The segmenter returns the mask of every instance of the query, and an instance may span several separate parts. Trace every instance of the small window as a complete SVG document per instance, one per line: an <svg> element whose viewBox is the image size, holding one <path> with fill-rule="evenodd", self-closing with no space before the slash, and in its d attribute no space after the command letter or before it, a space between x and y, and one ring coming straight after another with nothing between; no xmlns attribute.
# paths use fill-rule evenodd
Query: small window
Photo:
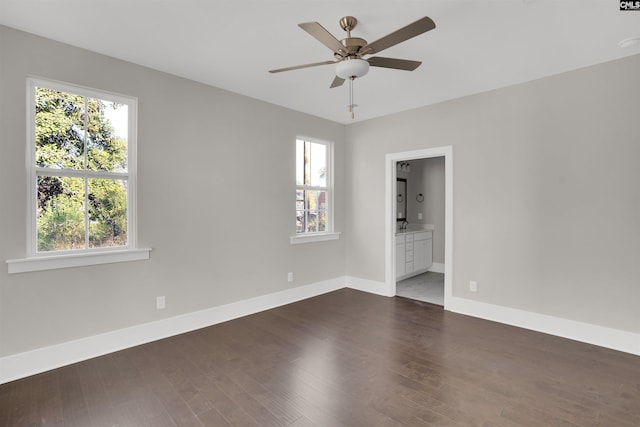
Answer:
<svg viewBox="0 0 640 427"><path fill-rule="evenodd" d="M324 233L332 231L331 204L331 188L330 147L328 143L313 142L297 138L296 145L296 234L301 235L311 233Z"/></svg>
<svg viewBox="0 0 640 427"><path fill-rule="evenodd" d="M136 103L135 99L61 83L29 79L29 156L30 188L29 227L29 256L52 254L76 253L135 248L134 202L135 198L135 130Z"/></svg>

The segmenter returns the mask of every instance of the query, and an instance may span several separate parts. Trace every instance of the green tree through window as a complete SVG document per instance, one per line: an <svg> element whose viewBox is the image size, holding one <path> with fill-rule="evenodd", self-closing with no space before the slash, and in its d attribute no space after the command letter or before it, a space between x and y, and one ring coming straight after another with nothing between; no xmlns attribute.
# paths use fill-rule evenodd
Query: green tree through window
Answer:
<svg viewBox="0 0 640 427"><path fill-rule="evenodd" d="M128 242L128 186L129 182L128 159L128 111L129 105L95 97L80 95L50 87L34 86L35 106L33 114L35 153L35 164L37 252L44 252L127 246Z"/></svg>

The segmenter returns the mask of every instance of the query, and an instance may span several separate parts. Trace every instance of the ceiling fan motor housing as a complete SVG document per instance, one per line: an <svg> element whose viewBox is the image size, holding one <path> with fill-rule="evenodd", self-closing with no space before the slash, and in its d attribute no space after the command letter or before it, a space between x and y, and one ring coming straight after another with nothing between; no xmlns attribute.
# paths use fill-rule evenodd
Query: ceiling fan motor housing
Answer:
<svg viewBox="0 0 640 427"><path fill-rule="evenodd" d="M367 45L367 41L365 39L354 37L350 37L343 39L339 42L344 46L343 52L336 52L335 55L336 59L340 59L349 56L361 56L365 53L359 51L361 48Z"/></svg>

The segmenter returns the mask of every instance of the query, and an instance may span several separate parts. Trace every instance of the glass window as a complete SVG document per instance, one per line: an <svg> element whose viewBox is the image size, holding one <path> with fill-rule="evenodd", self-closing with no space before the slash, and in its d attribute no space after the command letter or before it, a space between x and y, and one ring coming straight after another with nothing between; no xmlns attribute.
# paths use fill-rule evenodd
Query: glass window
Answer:
<svg viewBox="0 0 640 427"><path fill-rule="evenodd" d="M330 222L330 166L329 161L330 145L326 143L313 142L297 138L296 145L296 234L311 233L319 233L331 231Z"/></svg>
<svg viewBox="0 0 640 427"><path fill-rule="evenodd" d="M30 236L29 255L68 251L85 252L97 250L132 248L134 238L131 207L134 196L132 149L135 143L135 99L55 82L29 79L30 105L29 111L30 135L29 141L31 188Z"/></svg>

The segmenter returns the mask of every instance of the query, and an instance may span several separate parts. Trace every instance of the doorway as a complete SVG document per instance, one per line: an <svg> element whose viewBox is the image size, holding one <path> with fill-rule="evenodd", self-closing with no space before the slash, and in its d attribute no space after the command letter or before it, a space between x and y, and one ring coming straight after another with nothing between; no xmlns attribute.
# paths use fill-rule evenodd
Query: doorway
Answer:
<svg viewBox="0 0 640 427"><path fill-rule="evenodd" d="M396 163L403 162L409 162L413 160L440 157L444 157L445 174L444 231L444 247L444 265L440 265L437 270L444 274L444 306L446 310L452 297L452 286L453 222L452 207L453 193L452 178L453 174L452 165L452 146L446 146L420 150L387 154L386 157L385 232L385 282L389 296L397 295L396 266L396 242L397 220L399 215L397 200L398 196L397 181L399 174Z"/></svg>

